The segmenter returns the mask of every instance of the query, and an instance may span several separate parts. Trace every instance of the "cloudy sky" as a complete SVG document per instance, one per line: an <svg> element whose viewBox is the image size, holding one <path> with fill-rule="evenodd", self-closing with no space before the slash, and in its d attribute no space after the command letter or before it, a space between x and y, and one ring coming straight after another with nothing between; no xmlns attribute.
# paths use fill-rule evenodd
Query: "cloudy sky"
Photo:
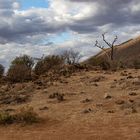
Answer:
<svg viewBox="0 0 140 140"><path fill-rule="evenodd" d="M60 52L62 50L69 49L71 48L79 52L86 58L98 52L99 50L93 46L96 39L100 40L101 34L108 31L107 37L108 40L111 40L114 35L118 35L118 44L129 39L140 35L140 0L0 0L0 63L7 67L12 59L16 56L24 54L30 55L34 57L40 57L44 54L46 55Z"/></svg>

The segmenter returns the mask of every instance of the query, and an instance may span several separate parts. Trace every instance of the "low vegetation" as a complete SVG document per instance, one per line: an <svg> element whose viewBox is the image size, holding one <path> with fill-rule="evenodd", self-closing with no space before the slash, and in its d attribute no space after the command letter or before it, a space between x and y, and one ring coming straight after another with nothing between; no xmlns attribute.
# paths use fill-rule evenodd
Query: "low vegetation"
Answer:
<svg viewBox="0 0 140 140"><path fill-rule="evenodd" d="M34 69L35 74L40 75L50 71L52 71L56 73L64 66L64 61L63 57L62 57L58 55L49 55L51 56L47 56L38 61Z"/></svg>
<svg viewBox="0 0 140 140"><path fill-rule="evenodd" d="M125 65L120 61L114 61L116 60L112 61L108 60L109 59L99 58L94 57L90 59L89 58L87 65L95 67L93 66L98 67L99 67L103 70L116 70L125 68Z"/></svg>
<svg viewBox="0 0 140 140"><path fill-rule="evenodd" d="M135 69L140 69L140 60L138 60L136 59L133 63Z"/></svg>
<svg viewBox="0 0 140 140"><path fill-rule="evenodd" d="M24 55L23 56L17 57L11 62L11 65L7 73L7 77L9 81L14 82L23 82L31 80L31 74L32 68L34 64L33 60L30 56Z"/></svg>
<svg viewBox="0 0 140 140"><path fill-rule="evenodd" d="M13 124L17 123L15 124L31 124L36 123L40 121L40 119L37 113L35 112L34 111L32 107L28 108L22 108L19 112L15 114L11 114L6 112L1 112L0 115L0 124L2 125Z"/></svg>
<svg viewBox="0 0 140 140"><path fill-rule="evenodd" d="M122 56L120 51L117 50L115 44L118 38L117 39L117 35L112 42L107 42L105 35L107 34L102 34L102 39L104 43L108 46L108 49L105 48L105 46L101 46L99 42L97 40L95 46L101 49L103 51L102 52L86 61L84 64L80 62L81 56L79 52L76 52L72 50L66 50L61 53L62 54L56 55L51 55L40 58L36 64L34 63L34 59L31 57L27 55L18 56L12 61L10 66L6 74L6 76L2 76L4 75L4 66L0 64L0 76L2 82L2 78L3 79L11 83L24 82L31 81L31 80L35 81L37 79L42 75L50 76L54 78L51 79L58 79L53 77L68 76L72 75L71 74L80 70L87 70L91 68L92 67L96 67L100 68L104 70L116 70L121 69L127 67L127 66L123 58L126 56ZM131 62L131 67L134 68L138 69L140 68L140 64L139 59L138 60L136 56L134 60L134 61ZM139 50L138 43L139 43L136 38L135 44L136 42L136 48L138 52L138 48ZM123 45L129 45L130 40L129 42L122 44ZM131 52L129 52L125 55L127 55ZM124 50L121 51L124 52Z"/></svg>
<svg viewBox="0 0 140 140"><path fill-rule="evenodd" d="M4 72L4 67L1 63L0 65L0 78L3 76Z"/></svg>

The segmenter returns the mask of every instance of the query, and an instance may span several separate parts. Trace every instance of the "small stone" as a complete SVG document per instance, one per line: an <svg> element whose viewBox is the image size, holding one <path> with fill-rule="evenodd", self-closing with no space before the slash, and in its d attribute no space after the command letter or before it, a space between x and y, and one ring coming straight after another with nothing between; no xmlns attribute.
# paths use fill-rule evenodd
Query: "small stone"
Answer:
<svg viewBox="0 0 140 140"><path fill-rule="evenodd" d="M48 90L46 89L43 90L44 93L48 93Z"/></svg>
<svg viewBox="0 0 140 140"><path fill-rule="evenodd" d="M87 103L92 101L93 100L86 98L88 99L83 100L82 103Z"/></svg>
<svg viewBox="0 0 140 140"><path fill-rule="evenodd" d="M132 96L136 96L138 94L135 92L130 92L129 95Z"/></svg>
<svg viewBox="0 0 140 140"><path fill-rule="evenodd" d="M129 102L133 103L134 101L135 100L129 99Z"/></svg>
<svg viewBox="0 0 140 140"><path fill-rule="evenodd" d="M86 109L82 112L85 113L89 113L93 110L89 108L90 109Z"/></svg>
<svg viewBox="0 0 140 140"><path fill-rule="evenodd" d="M110 110L106 113L116 113L112 110Z"/></svg>
<svg viewBox="0 0 140 140"><path fill-rule="evenodd" d="M126 78L128 79L132 79L134 77L130 75Z"/></svg>
<svg viewBox="0 0 140 140"><path fill-rule="evenodd" d="M137 113L137 111L133 106L132 109L132 113Z"/></svg>
<svg viewBox="0 0 140 140"><path fill-rule="evenodd" d="M92 84L97 87L98 86L100 86L96 83Z"/></svg>
<svg viewBox="0 0 140 140"><path fill-rule="evenodd" d="M39 110L48 110L49 108L45 106L46 107L39 108Z"/></svg>
<svg viewBox="0 0 140 140"><path fill-rule="evenodd" d="M125 101L123 100L118 100L114 102L117 103L115 104L121 105L125 103Z"/></svg>
<svg viewBox="0 0 140 140"><path fill-rule="evenodd" d="M107 94L105 94L104 98L107 99L111 99L113 97L111 95Z"/></svg>

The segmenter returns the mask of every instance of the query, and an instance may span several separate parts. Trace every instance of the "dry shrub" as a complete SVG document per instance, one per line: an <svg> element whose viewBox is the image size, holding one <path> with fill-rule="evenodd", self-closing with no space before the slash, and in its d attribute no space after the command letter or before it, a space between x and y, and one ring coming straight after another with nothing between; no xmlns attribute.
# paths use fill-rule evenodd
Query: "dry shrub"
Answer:
<svg viewBox="0 0 140 140"><path fill-rule="evenodd" d="M29 68L32 69L33 65L34 67L34 62L33 58L27 55L24 55L17 57L13 60L11 64L14 65L22 65L20 64L25 65Z"/></svg>
<svg viewBox="0 0 140 140"><path fill-rule="evenodd" d="M136 59L135 61L134 59L133 65L135 69L140 69L140 60Z"/></svg>
<svg viewBox="0 0 140 140"><path fill-rule="evenodd" d="M3 76L4 72L4 67L1 63L0 65L0 78Z"/></svg>
<svg viewBox="0 0 140 140"><path fill-rule="evenodd" d="M107 59L99 58L94 57L94 58L89 59L88 64L88 65L95 66L100 66L103 70L107 70L110 69L111 65L110 67L110 63Z"/></svg>
<svg viewBox="0 0 140 140"><path fill-rule="evenodd" d="M61 56L57 55L49 55L51 56L47 56L39 61L38 62L36 65L34 70L35 74L40 75L45 73L51 71L55 73L56 73L62 68L64 64L64 60Z"/></svg>
<svg viewBox="0 0 140 140"><path fill-rule="evenodd" d="M1 125L12 124L14 121L14 116L9 114L10 113L5 112L1 112L0 115L0 123Z"/></svg>
<svg viewBox="0 0 140 140"><path fill-rule="evenodd" d="M62 57L64 58L65 62L65 64L71 65L78 64L82 56L81 56L79 52L75 52L75 51L71 49L72 50L66 50L62 52Z"/></svg>
<svg viewBox="0 0 140 140"><path fill-rule="evenodd" d="M117 70L121 68L125 68L123 63L120 61L112 60L114 61L103 58L99 58L93 57L95 58L89 59L88 64L88 65L95 66L99 66L104 70Z"/></svg>
<svg viewBox="0 0 140 140"><path fill-rule="evenodd" d="M7 75L8 80L10 80L12 82L22 82L31 80L31 69L25 65L23 64L15 64L17 65L12 65L9 69Z"/></svg>
<svg viewBox="0 0 140 140"><path fill-rule="evenodd" d="M0 115L0 124L4 125L17 123L20 124L31 124L39 122L41 120L36 112L35 113L32 107L27 107L29 108L23 108L16 114L10 114L6 112L1 112Z"/></svg>
<svg viewBox="0 0 140 140"><path fill-rule="evenodd" d="M10 80L12 82L22 82L26 81L31 80L31 74L32 68L34 64L34 60L29 56L28 55L25 55L17 57L11 62L11 65L9 69L7 74L8 80Z"/></svg>
<svg viewBox="0 0 140 140"><path fill-rule="evenodd" d="M38 115L34 110L32 107L28 107L26 108L22 108L15 116L16 122L26 124L31 124L39 122L40 119Z"/></svg>

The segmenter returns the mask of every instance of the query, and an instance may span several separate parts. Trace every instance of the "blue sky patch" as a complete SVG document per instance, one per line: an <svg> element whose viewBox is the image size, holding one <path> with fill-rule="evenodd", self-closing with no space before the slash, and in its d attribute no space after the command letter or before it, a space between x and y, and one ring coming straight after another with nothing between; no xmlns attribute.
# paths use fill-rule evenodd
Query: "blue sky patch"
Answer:
<svg viewBox="0 0 140 140"><path fill-rule="evenodd" d="M49 4L50 3L46 0L18 0L21 5L21 9L24 10L29 9L33 7L40 8L48 8Z"/></svg>

